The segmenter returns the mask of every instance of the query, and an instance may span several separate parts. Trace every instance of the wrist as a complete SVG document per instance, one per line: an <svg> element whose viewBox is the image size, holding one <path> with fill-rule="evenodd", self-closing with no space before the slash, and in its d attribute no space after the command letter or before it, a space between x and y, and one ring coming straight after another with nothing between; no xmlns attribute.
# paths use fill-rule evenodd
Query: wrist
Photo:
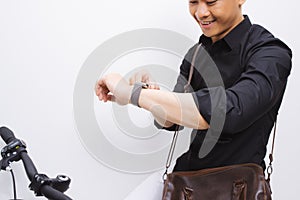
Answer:
<svg viewBox="0 0 300 200"><path fill-rule="evenodd" d="M146 89L148 88L148 84L140 82L136 82L133 86L132 90L131 91L130 101L129 102L134 105L140 107L139 104L140 95L142 90L142 89Z"/></svg>

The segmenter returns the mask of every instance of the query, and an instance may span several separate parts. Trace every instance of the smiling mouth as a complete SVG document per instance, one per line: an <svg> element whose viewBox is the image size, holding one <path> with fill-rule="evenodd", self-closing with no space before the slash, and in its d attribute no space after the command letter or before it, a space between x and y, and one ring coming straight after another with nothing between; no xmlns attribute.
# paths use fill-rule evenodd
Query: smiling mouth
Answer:
<svg viewBox="0 0 300 200"><path fill-rule="evenodd" d="M211 21L201 21L199 22L203 25L208 25L214 22L215 20Z"/></svg>

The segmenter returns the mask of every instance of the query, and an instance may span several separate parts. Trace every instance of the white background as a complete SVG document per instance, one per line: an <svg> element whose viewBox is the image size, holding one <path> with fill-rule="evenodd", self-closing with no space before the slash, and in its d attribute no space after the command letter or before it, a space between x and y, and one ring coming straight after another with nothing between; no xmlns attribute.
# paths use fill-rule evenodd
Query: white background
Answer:
<svg viewBox="0 0 300 200"><path fill-rule="evenodd" d="M188 0L150 0L146 1L130 0L125 1L57 0L32 1L0 0L0 126L6 125L13 130L18 137L26 141L28 145L28 152L36 164L39 171L53 177L60 173L68 174L73 180L67 193L75 199L107 199L118 200L123 199L143 181L149 174L129 174L116 171L106 167L93 158L84 148L77 133L73 115L73 95L74 85L80 68L91 52L103 42L112 37L123 32L141 28L159 28L172 30L185 35L197 41L201 32L193 20L188 14ZM299 77L299 60L297 56L300 50L300 46L298 38L300 34L299 25L300 14L298 10L298 1L263 0L265 1L248 1L244 6L244 13L248 14L252 22L260 24L264 26L290 46L293 51L293 67L279 116L275 150L274 173L272 179L272 186L275 200L282 199L297 199L299 186L298 177L298 170L300 166L298 155L300 151L298 126L299 122L298 113L300 109ZM25 199L35 199L34 195L27 187L29 183L22 167L22 163L13 163L17 181L18 197ZM0 200L12 198L11 178L9 173L0 171ZM0 147L5 146L1 140Z"/></svg>

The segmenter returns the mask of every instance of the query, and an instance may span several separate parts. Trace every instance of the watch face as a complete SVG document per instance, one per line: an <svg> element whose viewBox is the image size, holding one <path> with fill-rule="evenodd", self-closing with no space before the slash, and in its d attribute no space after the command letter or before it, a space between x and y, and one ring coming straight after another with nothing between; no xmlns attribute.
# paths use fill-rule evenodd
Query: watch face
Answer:
<svg viewBox="0 0 300 200"><path fill-rule="evenodd" d="M140 82L136 82L135 85L141 86L143 89L146 89L150 86L146 83Z"/></svg>
<svg viewBox="0 0 300 200"><path fill-rule="evenodd" d="M142 88L147 89L149 86L147 83L142 83Z"/></svg>

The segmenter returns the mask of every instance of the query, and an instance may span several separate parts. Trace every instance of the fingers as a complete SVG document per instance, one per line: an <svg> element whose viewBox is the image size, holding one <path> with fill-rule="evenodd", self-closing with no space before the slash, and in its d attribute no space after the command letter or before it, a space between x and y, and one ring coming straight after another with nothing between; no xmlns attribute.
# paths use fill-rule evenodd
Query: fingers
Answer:
<svg viewBox="0 0 300 200"><path fill-rule="evenodd" d="M160 90L160 88L158 84L154 82L149 82L148 85L148 89L151 89Z"/></svg>
<svg viewBox="0 0 300 200"><path fill-rule="evenodd" d="M136 72L129 80L130 85L132 85L137 82L141 82L148 83L150 80L150 74L149 72L145 70L141 70L141 71Z"/></svg>
<svg viewBox="0 0 300 200"><path fill-rule="evenodd" d="M96 82L95 87L95 93L97 97L98 95L98 99L101 101L107 102L109 100L108 95L110 91L109 90L106 85L105 80L104 78Z"/></svg>
<svg viewBox="0 0 300 200"><path fill-rule="evenodd" d="M146 70L142 70L137 72L129 79L129 84L132 85L136 83L137 82L141 82L146 83L150 86L147 88L151 89L155 89L159 90L160 88L159 86L152 77L150 73Z"/></svg>
<svg viewBox="0 0 300 200"><path fill-rule="evenodd" d="M150 77L151 77L150 73L144 73L146 74L141 74L141 82L148 83L150 82Z"/></svg>

